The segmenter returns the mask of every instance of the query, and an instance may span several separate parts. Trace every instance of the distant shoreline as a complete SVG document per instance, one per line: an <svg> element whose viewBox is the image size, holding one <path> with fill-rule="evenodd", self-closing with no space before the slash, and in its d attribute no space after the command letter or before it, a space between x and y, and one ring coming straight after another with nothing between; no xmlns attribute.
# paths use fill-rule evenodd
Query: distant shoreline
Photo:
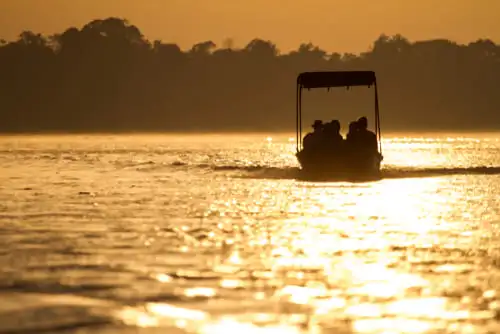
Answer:
<svg viewBox="0 0 500 334"><path fill-rule="evenodd" d="M110 17L90 21L82 27L69 27L58 34L47 36L31 31L23 31L16 41L0 42L0 65L3 70L0 80L1 133L5 134L170 133L268 133L291 132L295 130L296 76L305 71L341 71L368 70L376 72L382 133L445 133L500 132L500 96L497 88L500 82L500 45L489 39L480 39L464 44L445 39L412 41L399 34L391 36L382 34L361 54L328 52L306 41L295 50L284 54L273 41L255 38L242 48L233 48L227 45L217 46L212 40L201 41L188 50L183 50L175 43L147 39L138 28L123 18ZM364 115L369 117L369 125L373 127L374 91L361 86L349 89L313 90L303 95L303 131L307 132L315 119L339 119L345 132L349 122Z"/></svg>

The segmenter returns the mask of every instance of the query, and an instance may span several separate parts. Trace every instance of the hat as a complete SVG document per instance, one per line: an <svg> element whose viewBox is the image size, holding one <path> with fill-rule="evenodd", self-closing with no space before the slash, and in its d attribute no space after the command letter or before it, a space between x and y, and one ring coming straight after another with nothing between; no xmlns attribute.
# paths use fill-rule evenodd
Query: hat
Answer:
<svg viewBox="0 0 500 334"><path fill-rule="evenodd" d="M324 123L320 120L315 120L313 124L312 125L313 128L317 128L322 126L323 124Z"/></svg>

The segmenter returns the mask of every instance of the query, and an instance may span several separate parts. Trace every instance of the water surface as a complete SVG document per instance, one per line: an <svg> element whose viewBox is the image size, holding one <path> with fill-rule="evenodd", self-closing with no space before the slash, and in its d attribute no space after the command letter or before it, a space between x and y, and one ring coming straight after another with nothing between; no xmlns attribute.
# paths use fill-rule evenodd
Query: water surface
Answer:
<svg viewBox="0 0 500 334"><path fill-rule="evenodd" d="M500 283L498 230L500 215L500 134L389 136L384 141L384 180L362 183L300 182L291 135L251 135L180 135L18 136L0 137L0 299L0 332L111 333L497 333Z"/></svg>

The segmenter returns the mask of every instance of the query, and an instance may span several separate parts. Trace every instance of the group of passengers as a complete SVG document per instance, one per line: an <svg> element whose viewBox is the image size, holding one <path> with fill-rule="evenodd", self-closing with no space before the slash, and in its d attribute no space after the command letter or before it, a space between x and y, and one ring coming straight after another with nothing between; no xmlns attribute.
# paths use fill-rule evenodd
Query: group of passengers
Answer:
<svg viewBox="0 0 500 334"><path fill-rule="evenodd" d="M361 117L356 121L349 123L349 130L345 139L340 135L341 126L339 120L333 120L324 124L321 120L316 120L312 126L314 131L309 133L304 137L303 142L304 151L320 153L325 153L332 154L336 156L374 154L378 154L378 145L377 136L372 131L368 130L368 122L366 117Z"/></svg>

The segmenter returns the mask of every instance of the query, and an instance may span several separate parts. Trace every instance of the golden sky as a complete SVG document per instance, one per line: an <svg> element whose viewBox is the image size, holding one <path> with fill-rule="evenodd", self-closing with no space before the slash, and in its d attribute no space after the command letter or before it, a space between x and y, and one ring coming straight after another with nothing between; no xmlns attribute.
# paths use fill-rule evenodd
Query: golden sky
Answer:
<svg viewBox="0 0 500 334"><path fill-rule="evenodd" d="M489 38L500 42L500 0L0 0L0 37L11 41L24 29L48 34L62 31L70 26L80 27L92 19L113 16L126 18L139 27L149 40L159 39L178 43L184 49L200 41L211 40L220 45L227 38L233 39L236 46L242 46L255 37L273 40L283 52L295 48L302 42L311 42L329 51L350 52L364 52L381 33L392 34L399 33L411 39L449 38L459 42L466 42L480 38Z"/></svg>

